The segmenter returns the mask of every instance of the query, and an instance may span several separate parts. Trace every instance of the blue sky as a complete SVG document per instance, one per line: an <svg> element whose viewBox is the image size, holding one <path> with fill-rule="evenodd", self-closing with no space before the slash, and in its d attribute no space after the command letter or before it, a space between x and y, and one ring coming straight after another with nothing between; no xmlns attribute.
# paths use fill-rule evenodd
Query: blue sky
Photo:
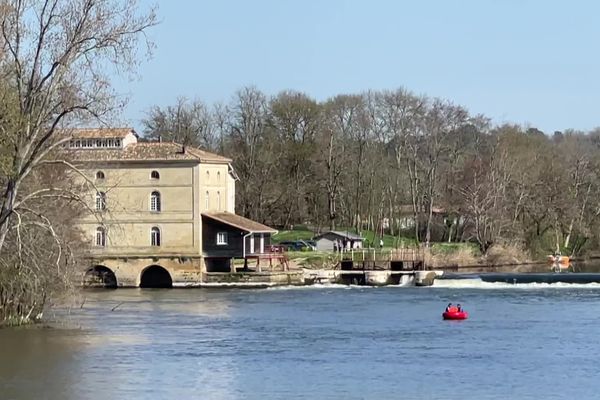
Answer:
<svg viewBox="0 0 600 400"><path fill-rule="evenodd" d="M600 125L600 25L597 21L600 11L600 2L587 1L479 0L364 1L352 0L259 0L167 1L142 0L142 6L157 4L161 24L151 30L149 36L157 46L151 61L141 64L137 80L120 82L116 90L131 97L123 119L136 128L141 128L139 121L151 105L171 105L178 96L201 99L208 103L229 101L235 90L251 84L270 95L286 89L295 89L321 100L340 93L355 93L371 89L393 89L403 86L415 92L448 99L465 106L474 113L484 113L497 123L512 122L538 127L548 133L569 128L588 130Z"/></svg>

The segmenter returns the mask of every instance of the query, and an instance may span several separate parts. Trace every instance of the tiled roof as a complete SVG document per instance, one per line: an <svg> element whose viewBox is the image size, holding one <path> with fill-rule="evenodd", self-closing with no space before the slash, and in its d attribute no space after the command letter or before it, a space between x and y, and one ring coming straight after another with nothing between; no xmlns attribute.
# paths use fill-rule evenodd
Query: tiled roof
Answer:
<svg viewBox="0 0 600 400"><path fill-rule="evenodd" d="M247 232L258 233L277 233L277 230L274 229L267 226L246 218L232 213L226 212L207 212L202 214L202 215L223 223L234 227Z"/></svg>
<svg viewBox="0 0 600 400"><path fill-rule="evenodd" d="M75 138L87 138L85 139L94 138L92 139L101 138L122 138L126 137L129 133L133 133L137 136L133 128L78 128L76 129L70 129L64 130L65 134L71 135Z"/></svg>
<svg viewBox="0 0 600 400"><path fill-rule="evenodd" d="M171 142L138 142L127 145L124 149L107 149L103 148L83 149L79 148L75 149L69 149L72 161L89 162L122 161L171 161L186 160L193 161L223 163L228 163L232 161L231 159L195 148L186 146L184 152L184 146Z"/></svg>

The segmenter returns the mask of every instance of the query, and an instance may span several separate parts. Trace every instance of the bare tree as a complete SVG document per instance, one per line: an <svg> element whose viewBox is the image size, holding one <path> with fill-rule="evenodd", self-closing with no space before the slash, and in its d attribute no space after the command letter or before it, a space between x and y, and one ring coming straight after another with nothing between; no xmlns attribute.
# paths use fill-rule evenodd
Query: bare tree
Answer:
<svg viewBox="0 0 600 400"><path fill-rule="evenodd" d="M140 39L145 40L144 31L156 23L154 11L139 14L136 1L96 0L2 0L0 4L0 85L3 89L0 122L4 171L0 216L0 257L7 257L6 244L16 226L22 226L21 217L24 212L36 217L38 227L44 227L54 237L55 227L44 213L49 210L34 211L29 205L41 198L61 199L63 195L49 187L40 187L32 183L41 167L61 158L59 148L70 140L68 127L88 123L102 123L104 118L123 105L123 101L110 87L108 73L133 73L138 62L137 56Z"/></svg>
<svg viewBox="0 0 600 400"><path fill-rule="evenodd" d="M147 113L146 118L143 119L144 133L147 138L153 140L165 140L203 148L213 150L217 147L217 141L211 113L207 106L201 100L195 100L191 102L187 99L182 97L178 98L175 105L162 108L157 106L152 107Z"/></svg>

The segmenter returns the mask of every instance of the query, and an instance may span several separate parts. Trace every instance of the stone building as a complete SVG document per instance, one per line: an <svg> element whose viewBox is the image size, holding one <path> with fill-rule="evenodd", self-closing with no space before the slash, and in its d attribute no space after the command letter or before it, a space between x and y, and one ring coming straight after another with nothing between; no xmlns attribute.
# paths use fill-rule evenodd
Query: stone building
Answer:
<svg viewBox="0 0 600 400"><path fill-rule="evenodd" d="M260 260L268 255L265 251L275 230L235 214L235 186L237 178L229 159L200 149L169 142L141 142L132 128L116 129L79 129L74 131L67 147L69 157L85 175L90 191L87 198L91 211L80 223L80 228L91 244L91 256L85 279L89 283L101 283L107 286L162 287L200 285L213 273L218 274L237 272L233 259L243 259L244 272L257 272L248 268L248 259ZM271 267L274 260L268 259Z"/></svg>

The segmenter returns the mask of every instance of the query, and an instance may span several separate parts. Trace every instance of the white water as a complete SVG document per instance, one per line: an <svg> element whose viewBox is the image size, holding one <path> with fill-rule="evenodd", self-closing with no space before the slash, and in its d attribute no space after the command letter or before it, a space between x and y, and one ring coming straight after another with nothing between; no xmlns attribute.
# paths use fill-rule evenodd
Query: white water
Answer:
<svg viewBox="0 0 600 400"><path fill-rule="evenodd" d="M501 282L485 282L476 277L471 279L436 279L432 288L457 289L479 289L488 290L492 289L501 290L511 289L516 290L547 289L600 289L600 283L575 284L562 282L552 283L538 283L512 284ZM331 284L326 283L324 284L317 284L301 286L277 286L265 288L268 290L282 291L291 290L326 290L330 289L347 290L360 290L384 288L399 288L414 287L412 284L408 285L389 285L380 287L378 286ZM427 286L419 289L427 290Z"/></svg>
<svg viewBox="0 0 600 400"><path fill-rule="evenodd" d="M433 286L435 288L460 289L527 289L525 290L536 289L561 288L570 289L578 288L591 289L600 289L600 283L594 283L578 284L561 282L551 283L534 283L512 284L501 282L485 282L478 278L474 278L472 279L436 279Z"/></svg>

